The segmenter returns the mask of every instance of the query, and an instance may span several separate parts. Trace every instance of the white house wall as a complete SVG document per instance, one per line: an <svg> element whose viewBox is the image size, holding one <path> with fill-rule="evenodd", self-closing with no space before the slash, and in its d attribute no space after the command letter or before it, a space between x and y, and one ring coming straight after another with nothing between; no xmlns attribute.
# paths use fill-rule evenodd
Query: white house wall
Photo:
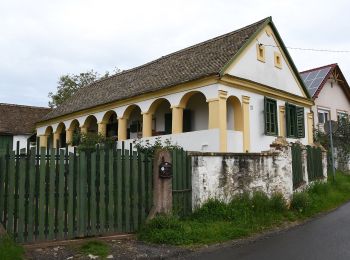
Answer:
<svg viewBox="0 0 350 260"><path fill-rule="evenodd" d="M256 82L300 96L305 96L297 82L295 75L288 65L283 55L281 56L282 60L282 69L275 67L274 58L274 52L282 53L282 49L275 47L265 46L265 62L259 61L257 58L257 51L256 44L261 43L265 45L280 46L273 34L272 33L269 37L264 29L255 40L252 41L245 51L244 51L237 57L237 61L231 66L227 72L228 74Z"/></svg>
<svg viewBox="0 0 350 260"><path fill-rule="evenodd" d="M29 135L14 135L13 138L13 150L16 150L17 144L18 140L19 142L19 147L20 149L27 148L27 139L31 136Z"/></svg>

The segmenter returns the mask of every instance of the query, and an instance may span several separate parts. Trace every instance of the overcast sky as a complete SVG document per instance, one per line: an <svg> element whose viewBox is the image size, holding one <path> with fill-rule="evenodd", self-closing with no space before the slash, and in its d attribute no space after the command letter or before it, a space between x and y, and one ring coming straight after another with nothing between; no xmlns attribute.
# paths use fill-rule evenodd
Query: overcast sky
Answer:
<svg viewBox="0 0 350 260"><path fill-rule="evenodd" d="M286 45L293 47L344 50L350 50L350 0L319 1L298 0L294 1L272 1L196 0L172 0L123 1L109 0L30 0L0 0L0 103L12 103L43 106L48 106L48 92L55 91L59 75L83 72L93 69L101 73L115 68L126 69L134 67L180 49L228 32L262 19L271 16ZM338 63L346 77L350 81L350 53L333 53L289 50L299 71L332 63Z"/></svg>

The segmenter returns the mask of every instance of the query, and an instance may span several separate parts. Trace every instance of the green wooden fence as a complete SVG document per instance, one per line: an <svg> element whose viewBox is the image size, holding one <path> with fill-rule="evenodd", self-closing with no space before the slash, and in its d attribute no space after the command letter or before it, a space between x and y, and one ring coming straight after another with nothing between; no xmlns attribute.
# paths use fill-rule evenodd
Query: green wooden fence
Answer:
<svg viewBox="0 0 350 260"><path fill-rule="evenodd" d="M32 149L26 154L11 151L0 157L0 219L7 231L19 242L30 242L48 240L56 240L121 232L135 232L145 220L152 206L152 160L142 153L135 152L131 149L119 149L113 148L99 148L91 152L72 153L67 150L46 150L42 148L38 150Z"/></svg>
<svg viewBox="0 0 350 260"><path fill-rule="evenodd" d="M323 178L322 156L322 152L320 148L316 147L307 146L307 161L308 177L309 181L317 180L318 179Z"/></svg>
<svg viewBox="0 0 350 260"><path fill-rule="evenodd" d="M173 175L172 186L173 192L172 190L173 202L173 209L174 213L180 216L185 216L192 212L192 186L191 163L191 158L186 151L181 149L177 149L172 151Z"/></svg>
<svg viewBox="0 0 350 260"><path fill-rule="evenodd" d="M299 187L303 182L302 160L302 151L300 145L293 143L292 146L292 165L293 185L293 189L295 189Z"/></svg>

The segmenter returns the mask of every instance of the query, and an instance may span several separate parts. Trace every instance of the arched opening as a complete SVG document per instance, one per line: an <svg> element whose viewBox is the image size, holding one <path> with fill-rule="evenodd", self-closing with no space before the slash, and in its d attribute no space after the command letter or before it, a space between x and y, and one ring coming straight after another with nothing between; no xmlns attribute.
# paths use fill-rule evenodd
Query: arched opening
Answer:
<svg viewBox="0 0 350 260"><path fill-rule="evenodd" d="M69 138L71 138L70 143L72 146L76 146L79 145L80 141L80 132L79 121L75 119L70 123L69 130L72 132L69 134L73 135Z"/></svg>
<svg viewBox="0 0 350 260"><path fill-rule="evenodd" d="M142 124L143 126L141 110L139 106L135 105L132 105L128 107L124 113L124 118L127 118L128 122L127 123L127 139L143 138L142 137Z"/></svg>
<svg viewBox="0 0 350 260"><path fill-rule="evenodd" d="M57 142L58 146L57 146L58 148L65 147L66 145L66 129L65 124L61 122L58 126L56 130L56 132L58 135L57 139L54 141Z"/></svg>
<svg viewBox="0 0 350 260"><path fill-rule="evenodd" d="M240 100L237 97L233 96L229 96L227 100L227 129L230 130L239 131L243 131L243 119L242 108Z"/></svg>
<svg viewBox="0 0 350 260"><path fill-rule="evenodd" d="M86 127L86 130L88 134L97 134L98 130L97 120L95 116L91 115L87 117L84 123L83 127Z"/></svg>
<svg viewBox="0 0 350 260"><path fill-rule="evenodd" d="M47 136L47 142L46 147L49 149L53 148L53 128L50 126L48 126L45 131L45 135Z"/></svg>
<svg viewBox="0 0 350 260"><path fill-rule="evenodd" d="M204 94L200 92L192 92L185 94L179 105L184 108L183 113L183 132L187 132L194 131L204 130L208 129L209 112L208 105L206 98Z"/></svg>
<svg viewBox="0 0 350 260"><path fill-rule="evenodd" d="M118 121L116 112L112 111L107 111L102 120L103 121L101 122L106 124L106 134L105 132L106 137L117 137L118 133Z"/></svg>
<svg viewBox="0 0 350 260"><path fill-rule="evenodd" d="M151 106L148 112L152 114L152 136L155 136L171 134L172 130L172 112L171 110L169 101L166 99L159 99L155 101L154 101Z"/></svg>

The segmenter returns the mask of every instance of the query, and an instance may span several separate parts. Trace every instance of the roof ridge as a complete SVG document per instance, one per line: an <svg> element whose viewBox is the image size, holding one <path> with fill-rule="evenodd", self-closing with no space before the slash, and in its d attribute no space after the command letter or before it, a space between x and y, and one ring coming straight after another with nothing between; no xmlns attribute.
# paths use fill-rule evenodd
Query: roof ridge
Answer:
<svg viewBox="0 0 350 260"><path fill-rule="evenodd" d="M137 70L166 58L173 56L187 50L193 49L193 48L204 45L217 40L228 36L242 31L254 26L268 19L271 19L271 17L267 17L265 18L253 23L230 32L217 36L214 37L210 39L197 43L188 47L186 47L177 51L161 56L161 57L132 68L128 69L112 75L111 76L100 79L99 79L84 87L82 88L88 87L96 83L104 81L129 72Z"/></svg>
<svg viewBox="0 0 350 260"><path fill-rule="evenodd" d="M53 108L47 107L36 106L28 105L15 104L11 103L0 103L0 106L5 106L20 107L29 108L44 109L49 109L47 110L51 109L50 110Z"/></svg>
<svg viewBox="0 0 350 260"><path fill-rule="evenodd" d="M339 65L337 63L333 63L331 64L330 64L314 68L299 72L299 74L305 73L313 71L322 69L328 67L334 67Z"/></svg>

